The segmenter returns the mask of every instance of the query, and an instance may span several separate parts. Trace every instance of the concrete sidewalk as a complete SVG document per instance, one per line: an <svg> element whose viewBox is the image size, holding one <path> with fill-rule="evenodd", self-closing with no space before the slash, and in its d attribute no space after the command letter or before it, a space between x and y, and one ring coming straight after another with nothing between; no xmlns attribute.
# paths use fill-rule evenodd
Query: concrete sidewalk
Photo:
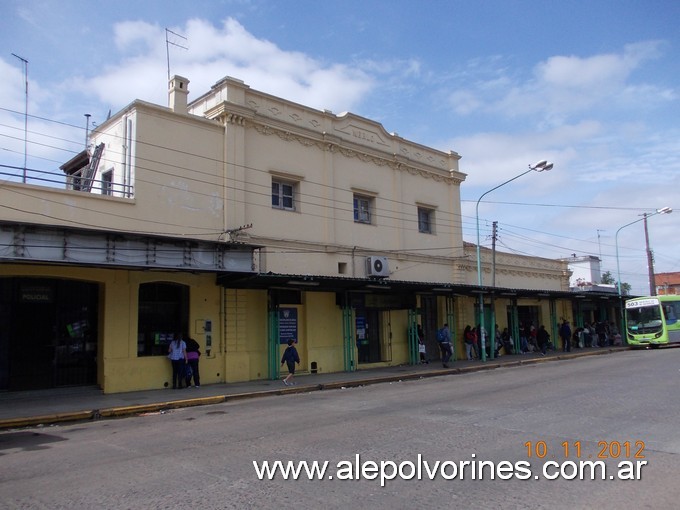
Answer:
<svg viewBox="0 0 680 510"><path fill-rule="evenodd" d="M216 384L179 390L163 389L104 395L97 387L84 387L53 389L48 390L0 393L0 429L16 428L57 423L136 415L176 408L215 404L249 398L361 386L380 383L466 373L477 371L578 358L583 356L600 355L628 350L628 347L576 349L569 353L551 351L545 357L538 354L508 355L484 362L478 361L457 361L450 363L450 368L444 369L439 362L412 366L402 365L328 374L307 374L296 376L296 386L284 386L281 381L255 381L227 384Z"/></svg>

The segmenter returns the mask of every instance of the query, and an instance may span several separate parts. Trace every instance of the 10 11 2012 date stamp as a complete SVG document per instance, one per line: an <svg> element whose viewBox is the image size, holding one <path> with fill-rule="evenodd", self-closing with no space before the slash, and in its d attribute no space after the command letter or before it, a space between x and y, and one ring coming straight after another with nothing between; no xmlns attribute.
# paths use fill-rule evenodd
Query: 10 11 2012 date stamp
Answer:
<svg viewBox="0 0 680 510"><path fill-rule="evenodd" d="M596 442L592 441L585 443L581 441L566 441L553 445L543 440L529 441L524 443L528 458L542 459L549 458L553 459L558 457L568 459L598 459L602 460L611 459L645 459L645 444L643 440L609 441L602 440Z"/></svg>

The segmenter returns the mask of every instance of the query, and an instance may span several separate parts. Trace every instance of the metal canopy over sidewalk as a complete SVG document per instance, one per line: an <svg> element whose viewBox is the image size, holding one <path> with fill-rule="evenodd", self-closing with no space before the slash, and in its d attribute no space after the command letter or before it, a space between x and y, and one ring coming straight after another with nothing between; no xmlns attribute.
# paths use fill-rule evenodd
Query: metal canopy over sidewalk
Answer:
<svg viewBox="0 0 680 510"><path fill-rule="evenodd" d="M252 274L233 273L217 275L217 283L228 288L265 290L271 288L282 288L312 291L335 292L418 293L431 293L443 296L475 296L479 294L518 298L551 298L574 299L592 298L599 299L618 299L617 295L611 293L593 291L581 292L510 288L431 282L421 282L385 279L327 276L266 273Z"/></svg>

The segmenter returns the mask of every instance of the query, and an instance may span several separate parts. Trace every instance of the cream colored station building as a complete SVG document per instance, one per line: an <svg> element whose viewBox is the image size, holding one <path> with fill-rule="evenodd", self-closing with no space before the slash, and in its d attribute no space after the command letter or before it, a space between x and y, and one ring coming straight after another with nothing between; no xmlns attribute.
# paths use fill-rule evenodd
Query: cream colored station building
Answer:
<svg viewBox="0 0 680 510"><path fill-rule="evenodd" d="M1 183L0 321L7 326L0 335L0 389L46 388L95 383L107 393L167 387L171 374L166 345L178 332L195 338L202 347L201 374L202 384L277 378L282 349L288 339L295 339L302 359L301 371L323 373L416 362L415 325L423 325L429 357L437 358L436 329L449 322L462 358L462 328L475 324L478 299L475 246L463 242L459 188L467 176L459 170L460 155L423 146L386 131L379 123L348 113L320 111L251 89L239 79L226 78L189 103L189 80L176 75L169 81L169 107L136 100L90 132L88 149L61 166L67 177L66 190L28 183ZM553 334L560 318L591 319L610 314L615 303L570 293L567 265L562 261L497 253L493 266L491 250L481 249L487 323L490 328L492 308L496 324L516 331L518 322L544 324ZM492 269L496 284L490 288Z"/></svg>

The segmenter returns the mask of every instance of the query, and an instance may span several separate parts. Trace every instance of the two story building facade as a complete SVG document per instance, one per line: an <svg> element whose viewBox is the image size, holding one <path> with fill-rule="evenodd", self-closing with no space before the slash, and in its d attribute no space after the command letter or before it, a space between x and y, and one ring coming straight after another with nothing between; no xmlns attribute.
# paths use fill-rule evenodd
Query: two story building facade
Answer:
<svg viewBox="0 0 680 510"><path fill-rule="evenodd" d="M179 334L191 336L202 346L201 375L203 384L277 378L282 347L290 338L297 342L304 372L352 371L365 367L416 362L416 325L423 327L429 352L437 358L436 329L447 321L458 338L466 324L476 324L480 298L484 300L487 331L496 324L516 330L519 323L543 324L554 332L559 320L574 316L574 294L569 291L569 273L563 261L480 251L483 272L496 275L494 286L477 287L475 247L463 242L459 188L466 178L459 168L459 154L430 148L387 132L379 123L348 113L320 111L255 90L234 77L218 81L210 91L189 102L189 80L175 75L169 82L168 107L135 100L90 132L89 148L61 166L66 178L65 190L14 182L0 185L3 206L0 227L2 242L0 289L2 321L9 327L0 334L0 389L42 388L78 384L98 384L106 393L166 387L171 379L166 346Z"/></svg>

